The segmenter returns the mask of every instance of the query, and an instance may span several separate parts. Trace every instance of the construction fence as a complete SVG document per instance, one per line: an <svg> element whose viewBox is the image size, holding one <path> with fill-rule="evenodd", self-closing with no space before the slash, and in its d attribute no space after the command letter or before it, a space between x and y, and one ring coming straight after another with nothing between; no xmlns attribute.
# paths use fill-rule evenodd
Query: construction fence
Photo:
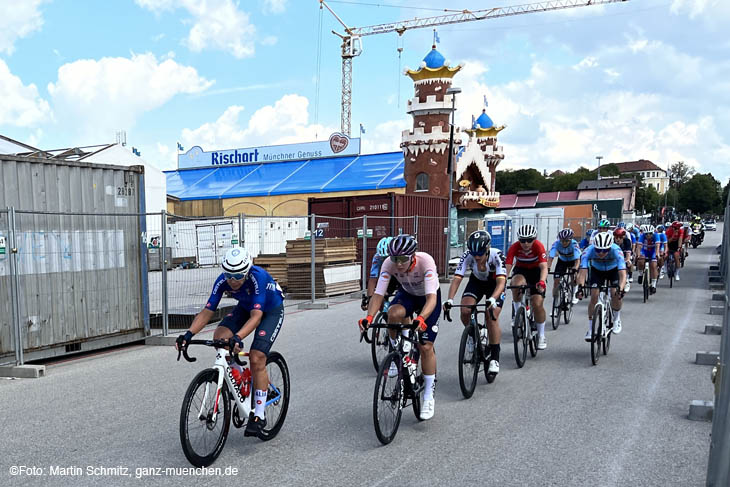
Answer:
<svg viewBox="0 0 730 487"><path fill-rule="evenodd" d="M358 298L367 285L371 264L379 240L384 237L410 233L419 240L419 250L433 255L442 278L451 274L465 248L469 233L483 228L491 232L494 246L505 252L515 239L518 226L528 223L537 226L539 239L549 248L561 228L571 227L579 238L595 223L589 219L567 219L552 217L490 215L479 219L460 218L451 221L451 245L447 245L447 218L414 216L405 217L369 216L342 218L313 215L294 217L254 217L241 214L233 217L182 217L165 212L112 214L32 212L9 209L0 212L0 363L34 360L139 340L149 335L176 333L186 329L206 302L220 273L220 262L228 249L244 245L254 258L254 264L267 270L285 291L287 307L334 297ZM225 296L219 306L217 320L236 305L235 299Z"/></svg>

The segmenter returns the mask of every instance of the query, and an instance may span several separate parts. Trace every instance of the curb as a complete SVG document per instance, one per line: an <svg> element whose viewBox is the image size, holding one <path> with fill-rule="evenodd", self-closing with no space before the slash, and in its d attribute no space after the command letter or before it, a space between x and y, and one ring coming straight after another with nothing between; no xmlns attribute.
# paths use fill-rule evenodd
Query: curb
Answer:
<svg viewBox="0 0 730 487"><path fill-rule="evenodd" d="M719 352L698 351L696 354L696 359L695 363L699 365L712 365L712 366L716 365L719 358Z"/></svg>
<svg viewBox="0 0 730 487"><path fill-rule="evenodd" d="M40 378L45 376L45 365L21 365L19 366L0 366L0 377L19 378Z"/></svg>
<svg viewBox="0 0 730 487"><path fill-rule="evenodd" d="M694 400L690 403L688 419L695 421L711 421L713 416L714 403L711 401Z"/></svg>

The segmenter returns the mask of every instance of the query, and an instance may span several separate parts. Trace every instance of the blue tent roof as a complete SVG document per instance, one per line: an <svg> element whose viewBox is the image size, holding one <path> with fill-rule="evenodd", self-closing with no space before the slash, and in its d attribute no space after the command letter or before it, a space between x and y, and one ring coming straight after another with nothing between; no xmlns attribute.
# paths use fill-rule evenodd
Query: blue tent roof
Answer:
<svg viewBox="0 0 730 487"><path fill-rule="evenodd" d="M318 193L406 187L403 175L404 160L402 152L387 153L308 160L304 160L258 164L189 169L166 171L168 194L183 200L216 199L304 193Z"/></svg>
<svg viewBox="0 0 730 487"><path fill-rule="evenodd" d="M491 118L486 114L485 110L483 110L482 114L477 118L475 123L475 127L478 126L484 129L490 128L494 126L494 124Z"/></svg>
<svg viewBox="0 0 730 487"><path fill-rule="evenodd" d="M443 55L437 51L434 46L431 51L427 54L423 61L425 62L428 68L435 69L443 67L445 63L445 59Z"/></svg>

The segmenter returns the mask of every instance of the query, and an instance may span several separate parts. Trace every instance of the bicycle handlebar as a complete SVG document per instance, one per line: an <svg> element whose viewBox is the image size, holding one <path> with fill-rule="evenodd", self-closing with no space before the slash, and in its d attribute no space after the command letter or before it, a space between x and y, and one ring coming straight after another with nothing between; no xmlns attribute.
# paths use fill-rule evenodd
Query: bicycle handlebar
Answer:
<svg viewBox="0 0 730 487"><path fill-rule="evenodd" d="M452 319L450 313L450 308L468 308L472 309L472 312L475 313L477 312L476 308L481 307L485 307L487 311L484 311L485 315L488 310L490 318L494 321L498 320L494 315L492 307L487 307L487 303L479 303L481 304L467 305L451 305L448 310L444 308L444 317L447 321L452 322Z"/></svg>
<svg viewBox="0 0 730 487"><path fill-rule="evenodd" d="M239 354L233 353L233 349L230 345L230 341L227 339L215 339L211 340L191 339L184 347L178 349L178 354L177 361L179 361L181 355L189 362L195 362L197 358L189 356L187 350L190 345L203 345L218 348L228 349L230 355L236 363L243 366L247 364L239 360Z"/></svg>

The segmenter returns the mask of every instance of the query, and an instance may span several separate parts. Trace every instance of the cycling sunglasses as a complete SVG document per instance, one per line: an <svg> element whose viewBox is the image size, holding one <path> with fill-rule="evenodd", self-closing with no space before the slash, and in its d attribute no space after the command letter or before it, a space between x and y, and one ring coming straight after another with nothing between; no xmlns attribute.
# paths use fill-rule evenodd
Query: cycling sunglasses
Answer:
<svg viewBox="0 0 730 487"><path fill-rule="evenodd" d="M246 274L242 273L234 273L224 272L224 275L225 279L230 279L240 281L238 280L242 280L246 278Z"/></svg>
<svg viewBox="0 0 730 487"><path fill-rule="evenodd" d="M392 256L390 257L391 261L397 264L402 264L410 262L411 258L411 256L407 256L404 255L400 256Z"/></svg>
<svg viewBox="0 0 730 487"><path fill-rule="evenodd" d="M534 242L535 239L533 238L522 238L518 239L520 243L524 243L525 244Z"/></svg>
<svg viewBox="0 0 730 487"><path fill-rule="evenodd" d="M476 252L470 251L470 253L472 256L481 257L485 255L486 255L487 251L486 250L481 252Z"/></svg>
<svg viewBox="0 0 730 487"><path fill-rule="evenodd" d="M598 254L606 254L608 253L610 249L602 249L604 250L599 249L595 249L595 252Z"/></svg>

